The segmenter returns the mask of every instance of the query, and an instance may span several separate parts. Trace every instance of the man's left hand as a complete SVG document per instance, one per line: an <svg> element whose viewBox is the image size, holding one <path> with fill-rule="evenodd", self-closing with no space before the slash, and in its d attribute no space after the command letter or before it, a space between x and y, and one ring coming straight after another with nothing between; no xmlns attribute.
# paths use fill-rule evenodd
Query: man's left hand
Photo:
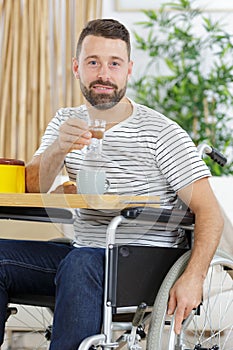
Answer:
<svg viewBox="0 0 233 350"><path fill-rule="evenodd" d="M175 323L174 330L176 334L180 334L182 323L184 319L186 319L193 309L197 308L201 302L202 298L203 286L203 282L202 278L198 278L195 276L186 275L185 272L176 282L173 286L170 291L170 295L168 305L168 309L167 314L171 315L175 314Z"/></svg>

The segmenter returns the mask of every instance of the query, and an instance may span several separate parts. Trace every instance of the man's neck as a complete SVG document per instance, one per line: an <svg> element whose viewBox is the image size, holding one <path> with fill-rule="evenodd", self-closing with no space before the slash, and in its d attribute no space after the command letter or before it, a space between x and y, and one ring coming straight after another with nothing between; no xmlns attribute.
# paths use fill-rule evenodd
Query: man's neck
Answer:
<svg viewBox="0 0 233 350"><path fill-rule="evenodd" d="M89 105L88 103L86 104L88 112L90 116L90 118L101 119L105 120L106 122L106 130L123 121L129 117L132 113L133 111L133 107L131 103L128 98L124 97L119 103L112 108L111 109L103 110L99 110Z"/></svg>

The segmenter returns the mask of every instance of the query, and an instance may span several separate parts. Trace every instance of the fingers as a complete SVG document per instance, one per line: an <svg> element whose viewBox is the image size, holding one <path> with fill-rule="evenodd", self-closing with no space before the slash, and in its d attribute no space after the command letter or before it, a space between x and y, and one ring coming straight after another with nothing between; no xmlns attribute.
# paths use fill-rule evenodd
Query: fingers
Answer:
<svg viewBox="0 0 233 350"><path fill-rule="evenodd" d="M169 300L168 307L168 312L167 310L168 315L174 315L175 317L175 319L174 330L176 334L180 334L182 323L185 318L189 315L188 308L186 307L186 303L184 302L178 304L177 299L176 301L175 295L171 295Z"/></svg>
<svg viewBox="0 0 233 350"><path fill-rule="evenodd" d="M65 123L61 125L59 132L59 146L61 150L62 151L69 152L72 150L79 150L83 148L85 146L90 144L90 140L92 135L88 130L88 126L86 122L80 119L69 118Z"/></svg>
<svg viewBox="0 0 233 350"><path fill-rule="evenodd" d="M185 304L181 303L178 304L178 300L177 300L175 292L172 290L171 289L168 305L168 309L167 311L168 315L175 315L175 321L174 330L176 334L180 334L182 322L183 322L186 313L186 309Z"/></svg>
<svg viewBox="0 0 233 350"><path fill-rule="evenodd" d="M60 135L59 141L60 147L61 149L65 149L68 153L69 152L73 150L79 150L83 148L85 146L90 144L91 135L92 134L88 132L82 134L76 135L64 133L63 135Z"/></svg>
<svg viewBox="0 0 233 350"><path fill-rule="evenodd" d="M176 334L180 334L183 320L184 320L184 314L185 312L184 308L177 308L175 314L175 319L174 330Z"/></svg>
<svg viewBox="0 0 233 350"><path fill-rule="evenodd" d="M167 311L168 315L173 315L175 311L177 303L176 298L176 296L174 292L173 293L173 289L171 289L170 292L169 296L168 307Z"/></svg>
<svg viewBox="0 0 233 350"><path fill-rule="evenodd" d="M175 319L174 330L176 334L180 334L182 325L182 322L189 316L193 309L192 307L188 306L186 305L188 304L180 304L182 305L177 305L177 307L175 313Z"/></svg>
<svg viewBox="0 0 233 350"><path fill-rule="evenodd" d="M168 315L174 315L175 319L174 330L176 334L180 334L183 321L189 316L193 309L194 309L200 304L201 300L201 289L197 288L198 289L192 288L186 288L187 282L184 284L180 282L183 282L178 280L175 285L171 288L169 298L167 311Z"/></svg>

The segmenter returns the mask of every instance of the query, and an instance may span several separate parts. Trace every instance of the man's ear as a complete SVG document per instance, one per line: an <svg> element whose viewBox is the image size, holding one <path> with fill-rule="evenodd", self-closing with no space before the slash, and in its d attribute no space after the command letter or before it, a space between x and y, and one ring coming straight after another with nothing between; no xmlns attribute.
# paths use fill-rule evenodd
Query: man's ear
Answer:
<svg viewBox="0 0 233 350"><path fill-rule="evenodd" d="M131 61L133 60L129 61L128 70L128 80L129 80L132 74L133 65L133 61Z"/></svg>
<svg viewBox="0 0 233 350"><path fill-rule="evenodd" d="M76 79L79 79L79 73L78 68L79 64L78 66L78 61L76 57L75 56L72 60L73 66L73 73Z"/></svg>

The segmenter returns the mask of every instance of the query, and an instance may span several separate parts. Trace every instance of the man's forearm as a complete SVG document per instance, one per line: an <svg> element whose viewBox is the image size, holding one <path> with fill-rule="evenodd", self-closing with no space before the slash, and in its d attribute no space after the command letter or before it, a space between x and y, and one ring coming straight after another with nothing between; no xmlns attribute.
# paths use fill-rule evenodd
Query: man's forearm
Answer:
<svg viewBox="0 0 233 350"><path fill-rule="evenodd" d="M206 215L204 213L196 214L196 218L194 238L194 244L192 250L192 254L186 269L186 273L197 274L198 270L204 279L208 270L209 265L216 250L218 246L223 228L223 219L217 207L213 212Z"/></svg>
<svg viewBox="0 0 233 350"><path fill-rule="evenodd" d="M26 169L26 188L27 192L39 192L44 193L48 191L53 183L56 177L60 171L63 166L66 154L61 152L59 145L57 141L56 141L45 150L43 154L40 155L33 158L31 162L27 164Z"/></svg>
<svg viewBox="0 0 233 350"><path fill-rule="evenodd" d="M203 178L186 187L179 192L181 198L189 207L195 215L195 221L194 244L192 248L192 254L188 265L186 269L185 273L189 272L189 274L201 274L205 277L211 260L219 243L223 228L223 218L217 201L209 184L208 178Z"/></svg>
<svg viewBox="0 0 233 350"><path fill-rule="evenodd" d="M182 321L187 318L191 311L200 304L202 297L204 280L208 271L209 265L215 252L219 242L223 226L223 220L216 201L212 200L209 207L205 205L202 208L195 211L195 221L194 244L192 250L191 257L185 270L179 279L175 283L171 289L168 305L168 314L174 314L175 310L176 310L174 331L178 334L180 333Z"/></svg>

